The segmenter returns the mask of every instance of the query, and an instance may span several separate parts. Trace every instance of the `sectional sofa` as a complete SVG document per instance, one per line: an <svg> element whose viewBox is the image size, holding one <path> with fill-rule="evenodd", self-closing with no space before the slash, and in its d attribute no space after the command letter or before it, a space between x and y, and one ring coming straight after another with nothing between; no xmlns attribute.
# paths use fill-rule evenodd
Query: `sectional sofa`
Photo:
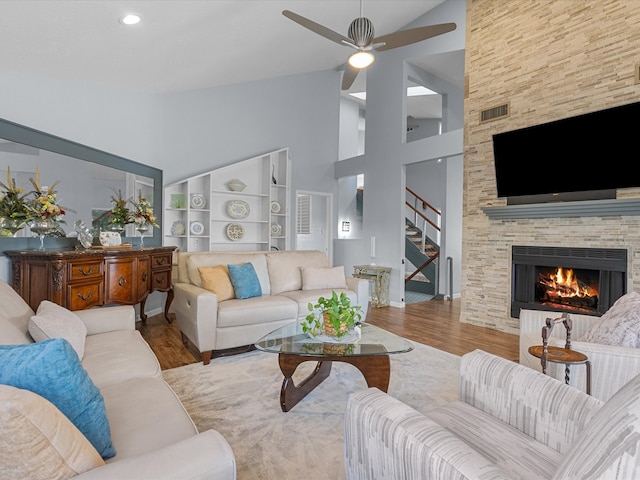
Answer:
<svg viewBox="0 0 640 480"><path fill-rule="evenodd" d="M236 475L235 458L229 445L219 432L212 430L199 433L179 399L164 380L156 357L135 327L135 312L132 306L105 307L74 312L44 301L35 313L7 283L0 281L0 459L0 478L155 479L207 479L234 480Z"/></svg>
<svg viewBox="0 0 640 480"><path fill-rule="evenodd" d="M229 349L251 345L268 333L280 327L303 319L308 313L308 302L315 303L320 296L330 296L332 291L339 293L345 292L353 304L362 306L364 321L368 309L369 287L368 280L346 277L343 266L331 267L325 252L313 250L299 251L219 252L179 252L173 276L175 297L171 305L185 343L189 341L200 351L204 365L208 364L212 358ZM244 266L251 263L258 292L248 298L239 298L231 288L232 284L225 271L232 266ZM205 286L208 273L211 277Z"/></svg>

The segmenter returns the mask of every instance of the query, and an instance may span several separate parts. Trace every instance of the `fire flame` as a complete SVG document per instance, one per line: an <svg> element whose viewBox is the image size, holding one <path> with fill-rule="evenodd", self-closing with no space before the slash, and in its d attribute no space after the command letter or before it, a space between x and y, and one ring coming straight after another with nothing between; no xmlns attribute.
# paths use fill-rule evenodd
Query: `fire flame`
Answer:
<svg viewBox="0 0 640 480"><path fill-rule="evenodd" d="M556 273L550 275L546 278L541 279L540 283L554 291L554 294L560 297L589 297L596 296L597 293L594 289L587 285L579 282L574 273L573 269L565 269L561 267L558 267Z"/></svg>

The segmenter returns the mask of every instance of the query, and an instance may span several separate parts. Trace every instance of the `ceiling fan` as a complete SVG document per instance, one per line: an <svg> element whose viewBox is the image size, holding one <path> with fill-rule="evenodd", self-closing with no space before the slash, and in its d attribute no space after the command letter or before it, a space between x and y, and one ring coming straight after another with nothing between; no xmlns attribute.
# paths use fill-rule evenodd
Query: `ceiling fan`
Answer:
<svg viewBox="0 0 640 480"><path fill-rule="evenodd" d="M359 71L365 69L373 63L374 57L370 50L383 51L408 45L455 30L456 23L446 23L421 27L398 31L393 33L376 37L372 22L367 18L363 16L362 1L360 1L360 17L352 21L348 29L347 37L302 16L288 10L282 11L283 15L304 27L336 43L353 48L357 51L350 55L344 73L342 81L342 90L348 90L355 80Z"/></svg>

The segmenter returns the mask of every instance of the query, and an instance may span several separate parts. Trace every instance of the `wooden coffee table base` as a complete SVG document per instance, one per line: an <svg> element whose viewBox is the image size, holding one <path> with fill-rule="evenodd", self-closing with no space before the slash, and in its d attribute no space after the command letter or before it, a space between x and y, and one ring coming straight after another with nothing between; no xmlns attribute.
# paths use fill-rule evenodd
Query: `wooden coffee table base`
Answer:
<svg viewBox="0 0 640 480"><path fill-rule="evenodd" d="M348 363L356 367L363 375L369 387L375 387L386 393L388 389L390 374L390 361L388 355L335 356L323 355L322 361L318 361L316 366L312 373L304 379L296 387L292 378L295 371L300 364L307 361L313 361L315 357L280 353L279 358L279 365L284 377L280 397L280 403L283 412L287 412L330 375L333 360Z"/></svg>

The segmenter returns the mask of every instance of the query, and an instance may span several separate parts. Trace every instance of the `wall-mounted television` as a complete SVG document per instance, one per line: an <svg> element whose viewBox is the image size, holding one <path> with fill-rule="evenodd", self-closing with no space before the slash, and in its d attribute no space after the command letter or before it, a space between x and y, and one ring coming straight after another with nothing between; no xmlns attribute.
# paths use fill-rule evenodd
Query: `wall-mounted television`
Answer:
<svg viewBox="0 0 640 480"><path fill-rule="evenodd" d="M640 187L640 176L634 172L640 158L638 151L640 141L640 102L638 102L493 135L493 148L498 197L507 197L509 203L534 203L539 202L614 198L618 188Z"/></svg>

